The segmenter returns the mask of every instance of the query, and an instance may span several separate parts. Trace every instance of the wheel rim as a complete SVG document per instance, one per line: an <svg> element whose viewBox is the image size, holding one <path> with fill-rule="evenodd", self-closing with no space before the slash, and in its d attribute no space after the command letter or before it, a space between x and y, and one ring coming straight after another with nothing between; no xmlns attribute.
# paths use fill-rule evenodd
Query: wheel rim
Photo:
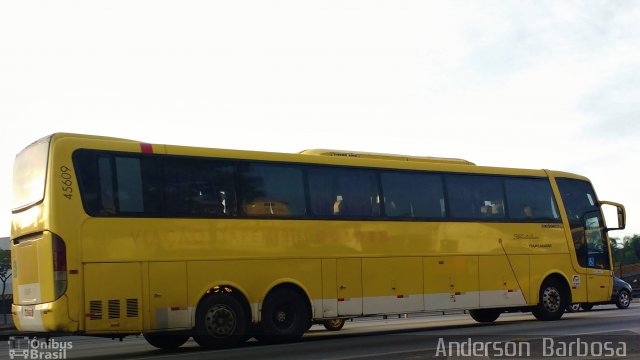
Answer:
<svg viewBox="0 0 640 360"><path fill-rule="evenodd" d="M288 303L283 303L278 306L273 313L273 322L278 329L286 329L290 327L293 323L295 319L295 313L291 304L287 302Z"/></svg>
<svg viewBox="0 0 640 360"><path fill-rule="evenodd" d="M571 306L570 304L570 309L573 311L579 311L580 307L580 305L578 304L572 304Z"/></svg>
<svg viewBox="0 0 640 360"><path fill-rule="evenodd" d="M205 316L205 326L208 332L215 337L221 338L231 336L236 328L236 315L232 308L223 304L218 304L211 307L207 312Z"/></svg>
<svg viewBox="0 0 640 360"><path fill-rule="evenodd" d="M628 306L630 302L629 295L625 292L621 292L619 297L619 301L621 306L626 307Z"/></svg>
<svg viewBox="0 0 640 360"><path fill-rule="evenodd" d="M341 319L331 319L333 320L329 320L329 323L330 327L339 327L341 325L342 321Z"/></svg>
<svg viewBox="0 0 640 360"><path fill-rule="evenodd" d="M559 310L561 305L561 295L557 288L553 287L546 287L543 293L543 303L545 308L550 312L555 312Z"/></svg>

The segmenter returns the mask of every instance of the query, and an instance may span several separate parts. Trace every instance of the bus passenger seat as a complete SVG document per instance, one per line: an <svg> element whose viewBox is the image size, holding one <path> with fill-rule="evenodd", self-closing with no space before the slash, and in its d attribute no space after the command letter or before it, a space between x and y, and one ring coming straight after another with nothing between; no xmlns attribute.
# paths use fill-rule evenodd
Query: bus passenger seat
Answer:
<svg viewBox="0 0 640 360"><path fill-rule="evenodd" d="M340 215L342 210L343 204L343 200L342 196L338 195L336 198L336 200L333 205L333 215Z"/></svg>
<svg viewBox="0 0 640 360"><path fill-rule="evenodd" d="M526 206L523 208L523 212L526 218L533 218L533 211L531 207L530 206Z"/></svg>
<svg viewBox="0 0 640 360"><path fill-rule="evenodd" d="M480 207L480 211L482 215L483 216L491 216L491 206L482 206Z"/></svg>

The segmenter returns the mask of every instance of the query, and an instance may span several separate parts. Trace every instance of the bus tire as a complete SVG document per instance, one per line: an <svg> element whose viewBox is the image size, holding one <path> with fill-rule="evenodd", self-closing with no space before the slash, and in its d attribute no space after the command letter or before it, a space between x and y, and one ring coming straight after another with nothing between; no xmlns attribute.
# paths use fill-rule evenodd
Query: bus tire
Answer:
<svg viewBox="0 0 640 360"><path fill-rule="evenodd" d="M342 329L345 323L345 319L339 318L334 319L324 320L322 323L326 330L331 331L338 331Z"/></svg>
<svg viewBox="0 0 640 360"><path fill-rule="evenodd" d="M290 342L299 340L307 329L310 321L310 313L306 298L298 291L291 288L281 287L273 290L268 294L262 306L261 327L261 333L260 340L270 343L275 343Z"/></svg>
<svg viewBox="0 0 640 360"><path fill-rule="evenodd" d="M153 346L160 349L167 350L174 350L178 348L187 342L190 336L185 334L156 332L152 333L143 333L143 336L148 343Z"/></svg>
<svg viewBox="0 0 640 360"><path fill-rule="evenodd" d="M555 279L546 279L543 283L540 289L538 305L533 309L532 313L538 320L547 321L557 320L561 318L570 302L567 294L567 290L562 283Z"/></svg>
<svg viewBox="0 0 640 360"><path fill-rule="evenodd" d="M500 315L502 311L495 309L474 309L469 311L470 316L476 321L482 323L487 323L494 322Z"/></svg>
<svg viewBox="0 0 640 360"><path fill-rule="evenodd" d="M210 349L215 349L233 347L247 338L248 330L248 318L242 305L234 296L222 293L209 295L201 301L196 310L194 340L202 347Z"/></svg>

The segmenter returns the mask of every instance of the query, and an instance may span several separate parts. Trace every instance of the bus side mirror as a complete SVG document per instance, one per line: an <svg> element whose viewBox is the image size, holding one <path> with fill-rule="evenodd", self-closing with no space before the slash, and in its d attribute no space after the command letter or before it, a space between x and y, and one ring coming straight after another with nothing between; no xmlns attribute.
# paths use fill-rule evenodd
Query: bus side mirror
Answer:
<svg viewBox="0 0 640 360"><path fill-rule="evenodd" d="M623 205L618 203L607 201L601 201L600 204L602 209L605 216L605 220L607 224L614 223L610 221L613 219L617 220L617 226L612 227L608 225L606 231L615 230L620 230L625 229L626 223L626 213L625 209ZM615 208L615 217L611 211L606 211L612 208L611 207ZM607 207L604 206L607 205Z"/></svg>

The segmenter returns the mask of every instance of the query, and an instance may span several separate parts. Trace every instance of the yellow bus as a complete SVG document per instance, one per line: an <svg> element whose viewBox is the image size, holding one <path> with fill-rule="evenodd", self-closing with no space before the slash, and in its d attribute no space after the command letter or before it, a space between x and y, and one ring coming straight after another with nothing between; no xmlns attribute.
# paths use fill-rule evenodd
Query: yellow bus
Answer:
<svg viewBox="0 0 640 360"><path fill-rule="evenodd" d="M296 341L314 323L339 324L343 318L465 309L479 322L493 322L504 311L531 311L539 320L559 320L568 304L607 301L612 291L611 252L602 207L606 203L617 210L615 229L625 228L624 206L598 200L588 178L563 172L477 166L465 160L321 150L311 150L293 154L212 149L153 144L114 138L58 133L34 142L17 155L14 170L11 242L14 302L11 310L18 330L119 337L142 333L152 346L177 349L191 337L205 348L231 347L252 337L269 342Z"/></svg>

